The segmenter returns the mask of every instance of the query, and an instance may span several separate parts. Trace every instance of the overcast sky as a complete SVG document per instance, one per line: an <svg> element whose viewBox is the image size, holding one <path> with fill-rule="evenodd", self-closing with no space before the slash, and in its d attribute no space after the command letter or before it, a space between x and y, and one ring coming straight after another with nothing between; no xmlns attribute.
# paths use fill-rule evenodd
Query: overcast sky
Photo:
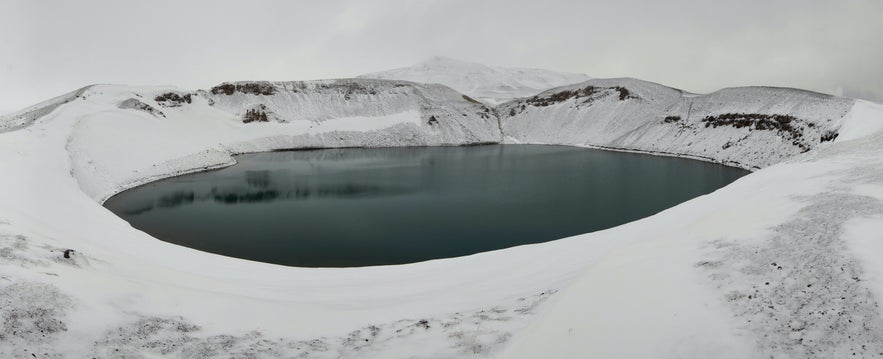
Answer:
<svg viewBox="0 0 883 359"><path fill-rule="evenodd" d="M794 87L883 101L883 0L833 1L694 1L690 0L648 1L476 1L404 1L68 1L6 0L0 2L0 113L10 112L92 83L119 83L149 85L175 85L187 89L205 88L227 80L296 80L346 77L413 64L435 55L501 66L531 67L585 73L593 77L635 77L695 92L709 92L723 87L745 85L770 85Z"/></svg>

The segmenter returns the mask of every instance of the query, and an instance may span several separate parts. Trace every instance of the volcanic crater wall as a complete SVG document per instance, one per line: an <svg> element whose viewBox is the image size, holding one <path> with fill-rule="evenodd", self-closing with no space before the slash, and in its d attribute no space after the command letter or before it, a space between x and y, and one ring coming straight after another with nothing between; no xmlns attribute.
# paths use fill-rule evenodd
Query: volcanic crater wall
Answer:
<svg viewBox="0 0 883 359"><path fill-rule="evenodd" d="M509 142L563 144L686 156L752 169L762 168L807 151L836 137L842 118L852 107L854 100L795 89L762 87L729 88L705 95L696 95L649 82L625 78L621 79L597 79L549 90L532 97L514 100L498 106L503 132Z"/></svg>
<svg viewBox="0 0 883 359"><path fill-rule="evenodd" d="M422 138L411 145L457 145L481 143L496 143L500 141L498 120L490 107L467 97L445 86L430 84L420 84L404 81L361 79L341 79L343 80L276 82L247 82L225 83L199 93L211 101L212 106L242 116L245 123L256 121L287 123L293 121L310 121L318 123L339 118L366 117L377 117L417 110L421 119L411 135Z"/></svg>

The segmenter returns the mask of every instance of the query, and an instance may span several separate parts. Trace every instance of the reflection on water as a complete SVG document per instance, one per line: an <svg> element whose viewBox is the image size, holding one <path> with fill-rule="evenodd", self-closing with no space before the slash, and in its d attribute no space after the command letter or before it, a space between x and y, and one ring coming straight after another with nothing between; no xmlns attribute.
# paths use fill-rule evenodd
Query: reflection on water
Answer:
<svg viewBox="0 0 883 359"><path fill-rule="evenodd" d="M171 178L126 191L110 199L105 205L137 228L163 240L214 253L274 263L303 266L354 266L404 263L469 254L523 244L541 242L615 226L645 216L720 187L747 173L740 170L689 160L555 146L497 145L474 147L343 149L263 153L238 156L238 165L219 170Z"/></svg>
<svg viewBox="0 0 883 359"><path fill-rule="evenodd" d="M213 189L211 199L217 202L228 204L247 203L268 202L279 198L279 193L274 190L254 191L238 193L234 192L220 192Z"/></svg>
<svg viewBox="0 0 883 359"><path fill-rule="evenodd" d="M218 186L213 186L202 192L191 191L185 192L176 190L171 193L161 195L151 204L133 204L128 208L118 208L123 213L133 215L145 212L156 208L170 208L187 205L192 205L197 202L212 201L224 204L250 203L269 202L279 200L302 200L328 198L348 198L374 196L388 196L406 193L410 191L403 187L350 184L329 185L288 183L279 186L275 189L255 190L233 186L222 187ZM256 172L247 172L244 177L249 187ZM269 182L262 182L262 189L269 185ZM266 175L265 179L269 179L269 171L262 171Z"/></svg>
<svg viewBox="0 0 883 359"><path fill-rule="evenodd" d="M266 188L270 187L270 171L266 170L260 171L249 171L245 172L245 180L248 185L252 187L261 188Z"/></svg>
<svg viewBox="0 0 883 359"><path fill-rule="evenodd" d="M162 208L175 207L186 204L194 202L195 198L195 192L176 192L171 194L161 196L157 201L157 206Z"/></svg>

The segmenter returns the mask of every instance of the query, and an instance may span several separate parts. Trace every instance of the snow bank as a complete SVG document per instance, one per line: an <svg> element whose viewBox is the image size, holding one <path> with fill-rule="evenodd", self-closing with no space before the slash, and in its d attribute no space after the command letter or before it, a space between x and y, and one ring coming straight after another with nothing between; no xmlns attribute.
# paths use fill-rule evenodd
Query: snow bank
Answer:
<svg viewBox="0 0 883 359"><path fill-rule="evenodd" d="M629 79L593 80L490 108L444 86L395 81L358 79L302 82L231 82L205 91L96 85L37 109L42 115L16 122L16 129L0 133L0 303L13 303L1 307L0 352L3 356L85 357L143 356L330 357L575 356L630 357L740 356L833 357L852 352L868 356L882 351L883 329L878 308L879 281L861 280L873 257L856 258L841 238L856 238L856 248L876 248L866 243L875 227L860 220L879 214L883 176L883 110L878 105L787 89L744 88L693 97L659 85ZM136 230L99 205L103 199L117 191L158 178L233 164L236 153L295 148L366 146L458 145L501 141L504 135L517 141L599 146L687 155L763 169L709 195L700 197L651 217L614 228L555 241L462 257L397 266L311 269L285 267L213 255L162 242ZM792 133L799 133L808 152L793 143ZM827 131L839 131L841 136L820 142ZM732 113L753 115L743 118L717 116ZM792 116L786 128L777 116ZM709 115L716 127L702 122Z"/></svg>

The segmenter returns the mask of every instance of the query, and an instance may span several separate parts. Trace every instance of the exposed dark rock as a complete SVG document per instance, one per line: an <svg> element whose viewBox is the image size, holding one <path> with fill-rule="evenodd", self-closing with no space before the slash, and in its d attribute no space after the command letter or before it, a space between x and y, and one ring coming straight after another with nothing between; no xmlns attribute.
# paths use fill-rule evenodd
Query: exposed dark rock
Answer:
<svg viewBox="0 0 883 359"><path fill-rule="evenodd" d="M580 89L559 91L548 95L537 95L526 99L524 102L535 107L543 107L563 102L572 99L589 98L581 104L589 103L593 100L592 96L597 94L608 95L617 92L619 100L623 101L630 98L637 98L624 87L619 86L609 87L596 87L590 85Z"/></svg>
<svg viewBox="0 0 883 359"><path fill-rule="evenodd" d="M146 112L154 116L159 116L166 117L162 112L151 106L142 102L139 100L134 98L130 98L122 102L118 107L122 109L132 109Z"/></svg>
<svg viewBox="0 0 883 359"><path fill-rule="evenodd" d="M623 101L630 98L634 98L636 97L632 96L628 89L624 87L618 86L616 86L611 88L619 92L619 101Z"/></svg>
<svg viewBox="0 0 883 359"><path fill-rule="evenodd" d="M663 121L665 123L675 123L680 121L682 117L678 116L666 116Z"/></svg>
<svg viewBox="0 0 883 359"><path fill-rule="evenodd" d="M191 94L180 95L177 93L172 92L168 92L157 96L153 99L161 106L166 107L178 107L185 103L190 104L192 101Z"/></svg>
<svg viewBox="0 0 883 359"><path fill-rule="evenodd" d="M246 110L242 117L242 123L262 122L279 121L279 119L266 105L262 104L257 104Z"/></svg>
<svg viewBox="0 0 883 359"><path fill-rule="evenodd" d="M365 85L355 82L346 82L340 85L344 88L344 97L346 100L350 100L352 96L357 94L362 95L376 95L377 91L373 88L364 86Z"/></svg>
<svg viewBox="0 0 883 359"><path fill-rule="evenodd" d="M838 137L839 135L840 134L835 131L828 131L821 136L820 141L821 142L825 142L832 141Z"/></svg>
<svg viewBox="0 0 883 359"><path fill-rule="evenodd" d="M428 121L429 126L430 125L434 125L438 124L438 121L436 117L431 115Z"/></svg>
<svg viewBox="0 0 883 359"><path fill-rule="evenodd" d="M315 90L319 90L320 92L341 93L343 94L345 100L350 100L355 95L377 95L378 93L377 89L371 86L367 86L363 83L358 81L343 80L339 80L328 83L321 83L315 84ZM291 84L290 91L296 92L310 90L308 83L296 82Z"/></svg>
<svg viewBox="0 0 883 359"><path fill-rule="evenodd" d="M467 101L471 103L478 104L482 104L481 102L474 99L466 95L463 95L462 98Z"/></svg>
<svg viewBox="0 0 883 359"><path fill-rule="evenodd" d="M269 122L266 112L258 109L248 109L243 117L243 123L260 122Z"/></svg>
<svg viewBox="0 0 883 359"><path fill-rule="evenodd" d="M495 112L493 112L487 107L483 105L481 105L481 111L477 113L477 115L484 119L490 119Z"/></svg>
<svg viewBox="0 0 883 359"><path fill-rule="evenodd" d="M226 83L214 87L211 89L211 93L214 94L218 94L231 95L235 93L236 89L235 85Z"/></svg>
<svg viewBox="0 0 883 359"><path fill-rule="evenodd" d="M587 97L592 95L598 91L597 87L588 86L584 88L576 90L566 90L558 92L545 96L536 95L525 100L525 103L537 107L543 107L563 102L569 99L574 98Z"/></svg>
<svg viewBox="0 0 883 359"><path fill-rule="evenodd" d="M729 126L737 128L749 127L749 129L758 130L775 131L787 139L792 140L792 145L800 148L803 153L810 149L804 142L802 131L798 128L797 124L803 122L790 115L784 115L774 114L772 115L764 114L727 113L714 116L708 116L703 119L706 128L709 127Z"/></svg>
<svg viewBox="0 0 883 359"><path fill-rule="evenodd" d="M249 83L238 83L236 84L226 83L216 86L211 89L212 94L216 94L232 95L237 92L256 95L272 95L276 92L276 88L270 83L251 82Z"/></svg>

